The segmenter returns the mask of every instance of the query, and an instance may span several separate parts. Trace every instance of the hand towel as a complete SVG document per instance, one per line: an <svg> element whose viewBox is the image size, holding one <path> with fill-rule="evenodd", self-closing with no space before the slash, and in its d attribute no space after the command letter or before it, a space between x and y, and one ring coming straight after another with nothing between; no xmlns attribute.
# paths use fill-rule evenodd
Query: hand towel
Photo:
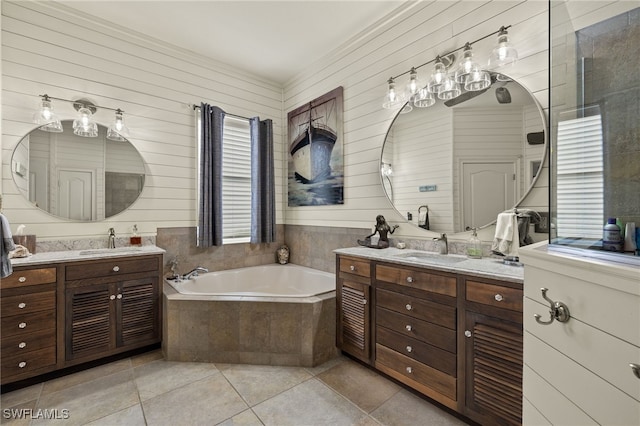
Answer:
<svg viewBox="0 0 640 426"><path fill-rule="evenodd" d="M519 238L517 218L516 214L513 212L503 212L498 215L496 223L496 229L494 239L492 246L492 251L507 256L517 256L519 245Z"/></svg>
<svg viewBox="0 0 640 426"><path fill-rule="evenodd" d="M12 265L9 256L10 252L16 248L13 241L9 223L4 215L0 214L0 278L4 278L12 274Z"/></svg>

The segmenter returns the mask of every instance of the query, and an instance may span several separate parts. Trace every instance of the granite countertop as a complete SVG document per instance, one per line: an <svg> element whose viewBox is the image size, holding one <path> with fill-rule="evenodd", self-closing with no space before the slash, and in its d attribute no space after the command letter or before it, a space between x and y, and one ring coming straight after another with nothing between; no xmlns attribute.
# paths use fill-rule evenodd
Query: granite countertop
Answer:
<svg viewBox="0 0 640 426"><path fill-rule="evenodd" d="M20 266L27 266L84 260L93 260L97 259L136 256L155 254L163 254L165 250L154 245L146 245L144 246L133 246L121 247L113 249L104 248L98 249L58 251L38 253L32 255L28 257L11 259L13 267Z"/></svg>
<svg viewBox="0 0 640 426"><path fill-rule="evenodd" d="M451 254L443 255L433 252L409 249L400 249L392 247L381 249L376 249L364 247L353 247L334 250L337 254L357 256L373 260L409 266L427 267L431 269L493 279L506 280L517 283L524 283L524 270L523 266L506 265L498 258L471 259L464 256Z"/></svg>

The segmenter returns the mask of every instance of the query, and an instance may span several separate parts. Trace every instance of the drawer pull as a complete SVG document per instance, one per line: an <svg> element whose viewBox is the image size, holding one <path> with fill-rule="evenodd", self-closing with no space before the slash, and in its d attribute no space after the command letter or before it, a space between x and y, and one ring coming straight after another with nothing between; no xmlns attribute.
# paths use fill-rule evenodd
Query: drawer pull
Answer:
<svg viewBox="0 0 640 426"><path fill-rule="evenodd" d="M118 294L117 297L117 299L122 299L122 294Z"/></svg>
<svg viewBox="0 0 640 426"><path fill-rule="evenodd" d="M413 350L411 346L407 346L406 349L408 353L409 351L409 353L413 351L411 350Z"/></svg>
<svg viewBox="0 0 640 426"><path fill-rule="evenodd" d="M117 266L114 266L112 270L115 272L118 272L120 270L119 266L115 265Z"/></svg>
<svg viewBox="0 0 640 426"><path fill-rule="evenodd" d="M503 300L504 299L502 295L500 294L496 294L494 297L495 300L499 302Z"/></svg>
<svg viewBox="0 0 640 426"><path fill-rule="evenodd" d="M631 363L629 364L632 370L634 375L639 379L640 379L640 364Z"/></svg>
<svg viewBox="0 0 640 426"><path fill-rule="evenodd" d="M412 331L412 326L410 325L406 325L405 327L407 331Z"/></svg>
<svg viewBox="0 0 640 426"><path fill-rule="evenodd" d="M115 300L116 296L114 295L110 295L110 300Z"/></svg>
<svg viewBox="0 0 640 426"><path fill-rule="evenodd" d="M23 276L22 276L18 278L18 281L21 283L23 283L27 281L27 278Z"/></svg>
<svg viewBox="0 0 640 426"><path fill-rule="evenodd" d="M27 324L26 322L23 322L19 323L18 327L21 329L22 329L26 328Z"/></svg>
<svg viewBox="0 0 640 426"><path fill-rule="evenodd" d="M406 279L407 283L413 283L414 280L413 277L409 276Z"/></svg>
<svg viewBox="0 0 640 426"><path fill-rule="evenodd" d="M411 374L412 372L412 367L406 367L406 369L407 373Z"/></svg>
<svg viewBox="0 0 640 426"><path fill-rule="evenodd" d="M554 301L547 296L548 288L541 288L542 296L550 305L549 315L550 313L550 319L546 321L541 320L541 315L537 314L534 314L535 319L539 324L546 325L552 324L554 320L564 323L569 321L570 315L568 307L562 302L558 301Z"/></svg>
<svg viewBox="0 0 640 426"><path fill-rule="evenodd" d="M466 331L464 333L465 337L470 338L472 336L472 332L468 330L464 330Z"/></svg>
<svg viewBox="0 0 640 426"><path fill-rule="evenodd" d="M20 309L24 309L26 307L26 303L22 302L18 304L18 308Z"/></svg>
<svg viewBox="0 0 640 426"><path fill-rule="evenodd" d="M26 367L27 363L23 361L19 363L18 366L20 368L22 368Z"/></svg>
<svg viewBox="0 0 640 426"><path fill-rule="evenodd" d="M26 347L28 345L24 342L20 342L18 345L19 348L22 349Z"/></svg>
<svg viewBox="0 0 640 426"><path fill-rule="evenodd" d="M405 308L409 311L412 310L412 305L410 304L406 304Z"/></svg>
<svg viewBox="0 0 640 426"><path fill-rule="evenodd" d="M348 268L352 271L356 271L356 267L353 265L352 265Z"/></svg>
<svg viewBox="0 0 640 426"><path fill-rule="evenodd" d="M363 304L361 305L366 305L367 304L367 300L366 299L362 299L361 303Z"/></svg>

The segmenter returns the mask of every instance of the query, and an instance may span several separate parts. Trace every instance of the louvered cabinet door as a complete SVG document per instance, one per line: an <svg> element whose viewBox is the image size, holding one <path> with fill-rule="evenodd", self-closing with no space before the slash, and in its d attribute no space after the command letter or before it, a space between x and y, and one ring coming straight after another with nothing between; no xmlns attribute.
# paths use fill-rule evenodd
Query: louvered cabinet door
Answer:
<svg viewBox="0 0 640 426"><path fill-rule="evenodd" d="M72 288L66 290L66 360L72 360L110 351L116 344L114 324L115 313L115 286L111 284L99 284L90 286Z"/></svg>
<svg viewBox="0 0 640 426"><path fill-rule="evenodd" d="M118 325L117 342L118 346L129 346L155 340L159 337L159 287L157 278L147 278L143 279L126 281L119 284L116 299Z"/></svg>
<svg viewBox="0 0 640 426"><path fill-rule="evenodd" d="M466 369L466 414L483 424L491 424L518 425L522 423L522 379L523 357L523 338L522 325L502 320L473 312L466 311L465 341Z"/></svg>
<svg viewBox="0 0 640 426"><path fill-rule="evenodd" d="M370 362L371 350L370 333L370 286L365 284L352 281L345 279L338 279L338 310L339 314L338 323L338 347L342 350L366 362Z"/></svg>

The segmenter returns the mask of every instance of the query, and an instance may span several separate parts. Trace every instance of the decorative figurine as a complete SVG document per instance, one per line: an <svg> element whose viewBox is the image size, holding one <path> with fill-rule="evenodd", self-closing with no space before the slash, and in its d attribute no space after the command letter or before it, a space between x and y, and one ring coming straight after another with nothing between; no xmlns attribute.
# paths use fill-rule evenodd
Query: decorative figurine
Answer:
<svg viewBox="0 0 640 426"><path fill-rule="evenodd" d="M286 245L282 245L277 251L278 262L281 264L287 264L289 260L289 249Z"/></svg>
<svg viewBox="0 0 640 426"><path fill-rule="evenodd" d="M371 234L367 236L364 240L357 240L358 244L364 246L372 248L385 248L389 247L388 234L392 234L400 225L395 225L392 227L387 223L383 215L377 215L376 220L375 231ZM379 235L379 239L377 244L372 244L371 239L377 232Z"/></svg>

